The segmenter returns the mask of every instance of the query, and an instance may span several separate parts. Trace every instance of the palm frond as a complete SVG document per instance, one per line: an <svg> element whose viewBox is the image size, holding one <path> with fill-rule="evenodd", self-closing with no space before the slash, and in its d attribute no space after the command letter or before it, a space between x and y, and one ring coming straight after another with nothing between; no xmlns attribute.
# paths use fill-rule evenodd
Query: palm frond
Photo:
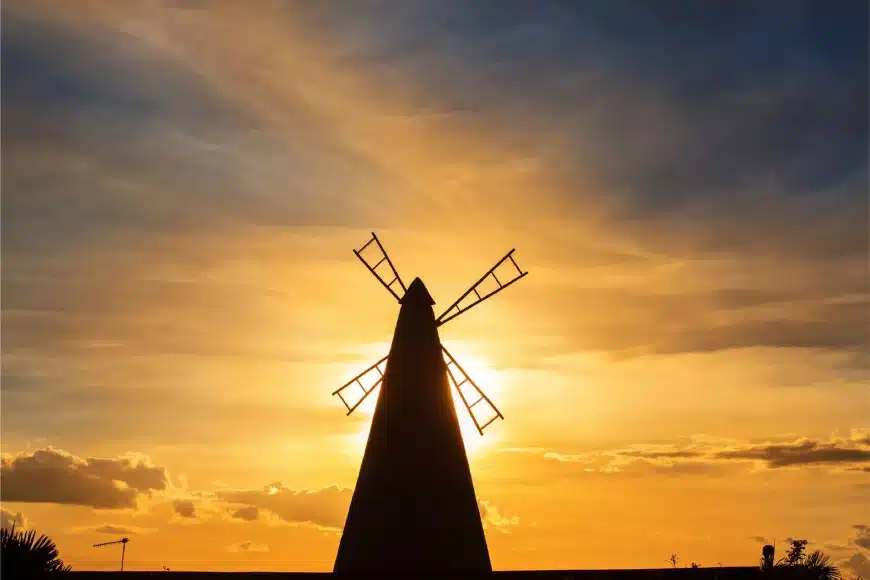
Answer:
<svg viewBox="0 0 870 580"><path fill-rule="evenodd" d="M815 551L807 555L803 563L808 573L809 577L815 580L840 580L842 576L837 566L831 563L830 557L819 550Z"/></svg>
<svg viewBox="0 0 870 580"><path fill-rule="evenodd" d="M0 564L3 576L16 577L32 576L48 572L62 572L71 570L70 566L64 564L54 541L46 535L37 535L35 530L15 530L14 526L10 529L0 529Z"/></svg>

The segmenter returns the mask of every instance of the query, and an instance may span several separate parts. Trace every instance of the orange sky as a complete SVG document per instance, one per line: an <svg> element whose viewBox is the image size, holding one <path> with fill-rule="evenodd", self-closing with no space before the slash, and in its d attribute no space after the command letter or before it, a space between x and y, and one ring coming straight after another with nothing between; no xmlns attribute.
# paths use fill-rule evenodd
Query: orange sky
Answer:
<svg viewBox="0 0 870 580"><path fill-rule="evenodd" d="M442 341L505 413L482 437L462 425L495 569L662 567L673 552L686 564L752 565L766 542L805 537L855 572L870 569L868 440L866 156L855 165L844 148L832 162L762 130L781 102L811 104L821 83L836 97L839 77L820 83L799 65L815 47L785 18L781 40L795 70L720 86L722 101L683 101L675 86L688 57L607 42L623 21L600 7L583 17L586 47L550 12L464 13L452 3L360 8L295 3L167 2L4 2L3 283L2 499L4 523L19 512L27 525L52 536L74 569L112 569L119 551L90 545L128 534L128 569L331 570L375 400L348 418L332 391L387 352L398 307L351 254L376 230L406 283L422 276L441 312L512 246L528 278L442 328ZM839 177L820 183L795 172L814 161ZM624 52L655 55L635 76L623 69ZM845 126L821 114L806 131ZM662 57L671 71L646 79ZM781 156L751 148L765 138Z"/></svg>

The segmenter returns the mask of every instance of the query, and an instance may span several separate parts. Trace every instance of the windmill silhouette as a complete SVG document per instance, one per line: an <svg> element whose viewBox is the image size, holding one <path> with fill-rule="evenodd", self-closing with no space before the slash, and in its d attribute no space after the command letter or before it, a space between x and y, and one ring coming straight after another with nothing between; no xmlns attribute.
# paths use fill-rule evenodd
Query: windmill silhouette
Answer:
<svg viewBox="0 0 870 580"><path fill-rule="evenodd" d="M124 561L125 557L126 545L129 541L128 537L124 537L119 540L101 543L95 544L94 543L93 547L99 547L117 544L122 544L122 548L121 561L120 571L123 572L124 570Z"/></svg>
<svg viewBox="0 0 870 580"><path fill-rule="evenodd" d="M434 301L419 277L406 286L375 233L361 249L353 252L401 305L389 354L332 393L340 398L350 415L380 385L381 390L335 563L335 573L387 573L391 572L470 573L491 571L491 564L459 423L450 390L454 386L480 435L494 421L505 417L441 343L437 329L527 275L515 262L512 249L436 319L433 309ZM365 249L378 252L376 262L363 258ZM508 276L495 273L503 265L511 270ZM385 279L378 270L390 271Z"/></svg>

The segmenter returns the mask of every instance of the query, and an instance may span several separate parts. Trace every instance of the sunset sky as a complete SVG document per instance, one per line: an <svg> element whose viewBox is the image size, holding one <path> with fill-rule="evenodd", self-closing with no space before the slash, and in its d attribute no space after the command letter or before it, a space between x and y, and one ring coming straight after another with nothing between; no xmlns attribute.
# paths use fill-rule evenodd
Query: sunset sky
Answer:
<svg viewBox="0 0 870 580"><path fill-rule="evenodd" d="M673 552L683 565L754 565L764 543L804 537L852 573L870 577L870 296L868 288L868 4L864 1L501 1L20 1L5 0L2 14L2 515L55 538L65 561L77 569L115 569L121 550L90 545L129 535L128 569L331 570L375 403L348 417L332 391L387 353L399 307L350 252L377 232L406 283L420 275L442 311L511 247L528 277L442 328L442 341L506 415L481 437L462 422L494 569L666 567Z"/></svg>

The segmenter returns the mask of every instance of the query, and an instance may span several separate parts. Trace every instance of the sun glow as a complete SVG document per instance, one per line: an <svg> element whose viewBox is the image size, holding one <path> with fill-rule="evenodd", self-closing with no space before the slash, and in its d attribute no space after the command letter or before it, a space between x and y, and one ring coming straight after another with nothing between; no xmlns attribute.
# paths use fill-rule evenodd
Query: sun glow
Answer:
<svg viewBox="0 0 870 580"><path fill-rule="evenodd" d="M469 457L478 455L501 439L499 432L500 421L496 420L485 430L483 437L478 431L454 385L451 382L451 393L459 422L464 444ZM463 368L486 395L496 403L502 392L502 381L500 375L485 357L469 355L458 355L450 351L456 356ZM380 391L379 387L358 406L354 412L366 417L366 421L359 431L350 436L350 445L352 452L362 455L365 449ZM484 402L474 407L478 421L482 426L494 415ZM464 393L470 405L476 400L476 396L471 389L464 386Z"/></svg>
<svg viewBox="0 0 870 580"><path fill-rule="evenodd" d="M471 457L479 454L491 446L500 439L498 433L500 420L496 419L481 435L476 428L455 387L451 383L451 392L467 454ZM451 349L451 352L465 371L483 392L495 403L502 392L501 378L498 372L494 370L489 360L482 356L458 354ZM485 401L473 408L479 423L483 426L495 413L485 404ZM466 389L463 385L463 391L469 404L475 403L477 396L471 389ZM469 398L469 393L473 393L473 399Z"/></svg>

